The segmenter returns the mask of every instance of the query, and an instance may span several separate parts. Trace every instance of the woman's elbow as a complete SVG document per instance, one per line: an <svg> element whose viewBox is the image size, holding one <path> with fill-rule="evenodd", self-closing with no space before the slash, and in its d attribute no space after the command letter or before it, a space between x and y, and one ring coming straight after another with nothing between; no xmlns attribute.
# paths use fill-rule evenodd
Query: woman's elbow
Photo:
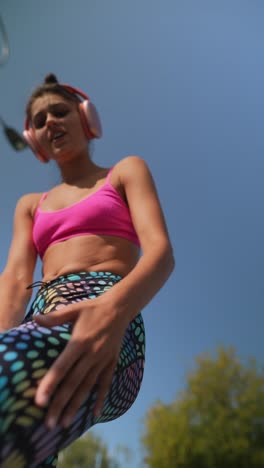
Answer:
<svg viewBox="0 0 264 468"><path fill-rule="evenodd" d="M173 249L171 244L169 242L166 248L164 255L164 259L166 263L169 274L170 274L174 271L176 264L176 262Z"/></svg>
<svg viewBox="0 0 264 468"><path fill-rule="evenodd" d="M175 267L176 263L172 245L170 241L167 237L163 237L156 238L144 243L142 247L143 255L151 259L155 263L157 268L164 270L170 275L173 271Z"/></svg>
<svg viewBox="0 0 264 468"><path fill-rule="evenodd" d="M167 272L169 276L173 271L175 267L176 263L173 248L169 240L165 239L166 240L163 240L159 243L157 243L157 256L159 259L160 266L164 266L163 267Z"/></svg>

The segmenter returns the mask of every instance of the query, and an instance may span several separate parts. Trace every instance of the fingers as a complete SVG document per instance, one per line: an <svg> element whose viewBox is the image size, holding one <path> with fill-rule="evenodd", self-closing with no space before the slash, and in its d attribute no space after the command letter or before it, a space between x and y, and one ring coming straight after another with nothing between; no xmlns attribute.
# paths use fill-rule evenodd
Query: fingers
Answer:
<svg viewBox="0 0 264 468"><path fill-rule="evenodd" d="M100 416L100 415L102 411L105 399L111 385L112 380L114 371L117 363L116 359L115 361L111 363L108 367L104 369L100 376L98 392L95 406L94 410L94 414L96 417Z"/></svg>
<svg viewBox="0 0 264 468"><path fill-rule="evenodd" d="M45 315L46 314L38 314L34 316L33 315L33 319L38 323L38 325L49 327L60 325L66 322L72 321L76 320L78 315L78 311L71 308L70 309L65 306L65 308Z"/></svg>
<svg viewBox="0 0 264 468"><path fill-rule="evenodd" d="M80 343L73 340L70 340L61 355L55 360L52 366L44 377L41 381L37 390L35 400L36 404L42 406L46 406L55 390L74 364L79 358L82 352Z"/></svg>
<svg viewBox="0 0 264 468"><path fill-rule="evenodd" d="M110 325L108 330L103 320L98 325L98 314L87 314L86 308L82 309L78 304L78 308L66 307L57 312L56 311L46 315L38 315L34 318L39 325L50 327L74 320L73 332L70 340L63 351L55 361L47 373L40 382L35 399L36 404L40 406L48 406L46 423L51 430L58 423L66 428L70 423L96 383L99 382L94 414L98 416L102 410L105 399L110 386L117 361L117 354L116 338Z"/></svg>
<svg viewBox="0 0 264 468"><path fill-rule="evenodd" d="M94 413L95 416L98 416L102 410L105 399L111 385L114 369L115 371L116 362L111 362L111 364L99 372L97 366L89 370L88 374L85 375L87 368L87 357L85 354L76 365L75 363L74 369L65 379L62 383L61 387L57 389L55 397L52 401L46 418L47 424L50 429L54 428L58 422L64 427L68 427L71 423L82 404L85 400L90 392L98 381L98 376L101 375ZM84 375L85 376L80 382L80 377Z"/></svg>
<svg viewBox="0 0 264 468"><path fill-rule="evenodd" d="M89 392L96 382L98 370L91 368L87 375L87 356L84 355L74 367L67 375L57 390L53 400L51 402L46 419L49 428L54 428L56 424L60 421L62 414L63 416L63 420L70 418L71 421Z"/></svg>
<svg viewBox="0 0 264 468"><path fill-rule="evenodd" d="M88 396L92 390L97 381L98 376L98 372L96 369L92 369L90 372L81 383L78 387L67 407L63 415L61 422L62 426L66 428L70 425L75 416L82 404Z"/></svg>

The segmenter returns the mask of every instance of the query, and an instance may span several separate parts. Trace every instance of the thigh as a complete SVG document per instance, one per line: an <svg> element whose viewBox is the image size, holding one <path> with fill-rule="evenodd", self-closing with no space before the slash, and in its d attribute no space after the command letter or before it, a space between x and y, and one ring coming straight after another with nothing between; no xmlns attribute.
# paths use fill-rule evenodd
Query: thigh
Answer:
<svg viewBox="0 0 264 468"><path fill-rule="evenodd" d="M70 338L70 325L66 324L49 329L40 327L34 322L29 322L0 336L0 431L1 435L0 464L5 463L7 467L11 466L32 467L55 454L75 440L96 423L109 421L119 417L129 409L135 400L139 391L143 374L144 364L143 322L140 316L128 326L123 340L119 360L113 376L112 383L105 401L101 416L97 418L93 416L97 387L93 388L78 411L71 425L66 430L58 426L50 432L44 423L47 410L35 405L34 399L38 383L64 348Z"/></svg>
<svg viewBox="0 0 264 468"><path fill-rule="evenodd" d="M107 396L101 416L97 418L93 418L93 412L97 388L96 384L89 394L77 413L70 427L66 429L57 427L50 432L44 423L47 410L36 406L34 402L35 393L39 382L65 347L71 336L72 325L68 323L48 329L37 325L31 318L32 314L51 312L59 309L66 304L86 299L92 299L105 291L115 283L109 273L104 276L92 275L85 279L82 274L60 279L58 283L52 285L37 294L25 322L20 326L0 335L0 435L1 439L0 456L0 464L4 462L10 467L12 462L15 466L28 467L39 465L44 460L50 460L57 451L67 446L97 422L104 422L117 418L127 411L136 398L142 381L144 365L144 327L141 315L131 322L124 336L117 366L114 373L112 383Z"/></svg>
<svg viewBox="0 0 264 468"><path fill-rule="evenodd" d="M37 387L39 382L64 348L70 338L70 325L66 324L50 329L40 327L34 322L29 322L0 335L0 436L1 440L0 455L1 467L4 459L8 466L23 466L23 462L27 468L34 458L37 448L33 442L34 433L41 428L42 432L48 433L44 423L47 409L36 406L34 400ZM49 450L49 454L55 454L54 450ZM30 446L30 451L25 449ZM52 440L48 445L52 446Z"/></svg>

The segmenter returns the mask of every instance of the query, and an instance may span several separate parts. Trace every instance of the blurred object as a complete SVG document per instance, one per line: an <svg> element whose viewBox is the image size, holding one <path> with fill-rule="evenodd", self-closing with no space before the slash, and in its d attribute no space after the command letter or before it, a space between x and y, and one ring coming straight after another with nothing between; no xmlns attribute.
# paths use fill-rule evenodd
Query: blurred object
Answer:
<svg viewBox="0 0 264 468"><path fill-rule="evenodd" d="M196 358L196 367L188 372L185 387L170 404L158 401L149 409L145 418L145 431L142 438L145 454L145 461L148 468L172 468L177 467L200 468L264 468L264 370L263 363L258 364L253 357L247 360L238 358L234 348L219 347L216 354L204 353Z"/></svg>
<svg viewBox="0 0 264 468"><path fill-rule="evenodd" d="M16 130L12 128L7 126L1 116L0 118L0 123L3 127L4 133L7 139L11 145L16 151L20 151L28 147L28 146L23 137Z"/></svg>
<svg viewBox="0 0 264 468"><path fill-rule="evenodd" d="M0 15L0 66L5 64L7 61L9 57L10 50L9 49L9 45L7 33L5 28L4 23Z"/></svg>
<svg viewBox="0 0 264 468"><path fill-rule="evenodd" d="M109 449L101 437L92 432L86 434L82 437L76 440L69 446L61 451L60 450L59 457L58 468L71 468L75 467L82 468L121 468L121 466L116 458L110 455Z"/></svg>
<svg viewBox="0 0 264 468"><path fill-rule="evenodd" d="M25 149L28 146L23 137L14 129L6 125L2 117L0 117L0 125L2 125L5 135L8 141L15 150L18 151ZM10 51L9 48L8 38L4 23L0 15L0 66L5 64L8 60Z"/></svg>

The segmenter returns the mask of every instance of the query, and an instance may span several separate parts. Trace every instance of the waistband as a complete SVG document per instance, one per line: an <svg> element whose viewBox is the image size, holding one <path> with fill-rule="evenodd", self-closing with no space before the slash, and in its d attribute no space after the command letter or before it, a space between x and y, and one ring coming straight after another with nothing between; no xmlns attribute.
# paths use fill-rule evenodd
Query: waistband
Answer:
<svg viewBox="0 0 264 468"><path fill-rule="evenodd" d="M116 282L120 281L122 278L122 276L106 271L82 271L80 272L68 273L55 278L49 281L36 281L29 285L28 285L26 289L32 289L35 287L40 287L40 289L46 289L50 287L69 282L76 282L84 280L98 280L98 281L107 279L108 280L112 280Z"/></svg>

